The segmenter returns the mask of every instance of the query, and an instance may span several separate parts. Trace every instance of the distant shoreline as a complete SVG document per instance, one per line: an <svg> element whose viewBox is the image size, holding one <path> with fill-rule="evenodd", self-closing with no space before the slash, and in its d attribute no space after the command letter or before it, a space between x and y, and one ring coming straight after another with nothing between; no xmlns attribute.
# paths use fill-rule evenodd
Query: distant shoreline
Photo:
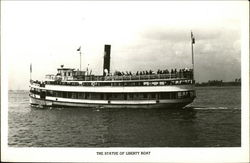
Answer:
<svg viewBox="0 0 250 163"><path fill-rule="evenodd" d="M222 86L219 85L215 86L217 85L210 86L208 85L204 86L206 85L195 85L195 87L241 87L241 85L220 85Z"/></svg>
<svg viewBox="0 0 250 163"><path fill-rule="evenodd" d="M210 79L208 82L198 83L195 84L196 87L208 87L215 86L219 87L232 86L241 86L241 80L239 79L234 80L236 81L224 82L222 80L218 81L220 80L214 80L210 81Z"/></svg>

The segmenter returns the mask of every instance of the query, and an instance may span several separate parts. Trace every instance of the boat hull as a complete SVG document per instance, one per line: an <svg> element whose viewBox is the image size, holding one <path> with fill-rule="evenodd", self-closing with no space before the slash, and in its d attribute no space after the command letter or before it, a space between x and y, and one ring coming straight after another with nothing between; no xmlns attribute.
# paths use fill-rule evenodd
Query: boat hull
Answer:
<svg viewBox="0 0 250 163"><path fill-rule="evenodd" d="M164 100L149 100L148 102L130 101L132 102L122 101L112 101L108 103L97 103L96 104L94 100L90 100L87 102L80 102L62 101L58 101L43 99L38 98L30 96L30 103L32 106L47 107L72 107L101 108L162 108L169 109L178 108L182 108L187 105L193 102L193 98L184 99Z"/></svg>

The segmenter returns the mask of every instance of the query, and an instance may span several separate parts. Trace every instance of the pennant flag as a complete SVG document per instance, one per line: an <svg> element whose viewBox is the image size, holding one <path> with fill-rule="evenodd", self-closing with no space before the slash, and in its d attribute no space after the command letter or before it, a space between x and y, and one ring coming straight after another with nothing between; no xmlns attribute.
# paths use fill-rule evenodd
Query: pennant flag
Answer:
<svg viewBox="0 0 250 163"><path fill-rule="evenodd" d="M195 39L192 32L191 33L192 44L195 44Z"/></svg>
<svg viewBox="0 0 250 163"><path fill-rule="evenodd" d="M79 51L81 50L81 46L76 50Z"/></svg>

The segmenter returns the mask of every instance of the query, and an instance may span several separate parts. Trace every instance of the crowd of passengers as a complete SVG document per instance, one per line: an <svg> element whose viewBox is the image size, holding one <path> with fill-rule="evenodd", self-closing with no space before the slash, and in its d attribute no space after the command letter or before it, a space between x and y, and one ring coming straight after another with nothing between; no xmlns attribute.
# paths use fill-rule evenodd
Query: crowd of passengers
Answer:
<svg viewBox="0 0 250 163"><path fill-rule="evenodd" d="M174 76L180 78L187 78L192 79L193 75L192 71L194 70L185 68L186 69L179 69L177 72L177 69L171 69L171 71L167 70L169 69L164 70L160 70L160 69L155 72L151 70L147 71L138 71L135 73L130 72L132 71L127 72L129 71L124 72L116 71L114 74L114 76L135 76L152 75L156 75L160 74ZM45 84L65 85L68 85L77 86L80 84L77 82L63 82L59 80L58 81L48 82L42 82L37 80L35 81L31 81L31 83L37 84L41 87L45 87Z"/></svg>
<svg viewBox="0 0 250 163"><path fill-rule="evenodd" d="M131 76L138 75L136 76L141 75L146 75L163 74L168 74L181 76L186 77L192 75L192 69L188 69L186 68L184 69L178 69L180 70L175 69L171 69L171 71L167 70L169 69L162 70L158 69L157 72L155 72L151 70L147 71L148 70L142 71L138 71L135 73L130 72L132 71L121 72L123 71L116 71L114 74L114 76Z"/></svg>
<svg viewBox="0 0 250 163"><path fill-rule="evenodd" d="M45 87L46 83L46 82L35 80L36 81L30 80L31 85L32 84L36 84L40 86L41 87Z"/></svg>
<svg viewBox="0 0 250 163"><path fill-rule="evenodd" d="M192 80L184 80L182 81L175 81L157 82L138 82L137 84L132 82L126 83L120 82L122 83L111 83L113 84L109 83L95 83L95 85L94 85L90 82L85 82L81 83L77 82L72 82L54 81L43 81L45 82L37 81L32 81L32 83L37 84L41 87L45 87L46 84L53 85L60 85L75 86L145 86L168 85L179 85L188 84L192 84Z"/></svg>

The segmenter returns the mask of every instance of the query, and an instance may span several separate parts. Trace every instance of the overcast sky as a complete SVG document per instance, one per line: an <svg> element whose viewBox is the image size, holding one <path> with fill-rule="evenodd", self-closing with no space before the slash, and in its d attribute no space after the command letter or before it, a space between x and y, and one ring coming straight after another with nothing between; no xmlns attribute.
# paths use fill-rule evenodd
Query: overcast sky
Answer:
<svg viewBox="0 0 250 163"><path fill-rule="evenodd" d="M8 2L2 2L1 17L1 26L2 34L1 38L2 54L7 56L8 67L9 85L9 89L28 89L29 77L29 67L31 62L33 66L32 79L41 79L47 74L52 74L56 73L56 69L62 64L66 67L75 68L79 68L79 53L75 50L82 45L82 66L85 70L88 64L95 74L102 74L104 44L111 44L111 71L114 72L115 70L136 72L138 70L150 70L192 67L191 60L191 46L190 31L192 30L196 40L194 47L195 57L195 77L198 82L202 82L210 80L219 80L230 81L241 77L241 21L245 21L242 13L246 7L246 3L240 2L190 2L165 2L161 1L155 2L130 2L132 1L108 2L55 1L51 2L10 1Z"/></svg>

